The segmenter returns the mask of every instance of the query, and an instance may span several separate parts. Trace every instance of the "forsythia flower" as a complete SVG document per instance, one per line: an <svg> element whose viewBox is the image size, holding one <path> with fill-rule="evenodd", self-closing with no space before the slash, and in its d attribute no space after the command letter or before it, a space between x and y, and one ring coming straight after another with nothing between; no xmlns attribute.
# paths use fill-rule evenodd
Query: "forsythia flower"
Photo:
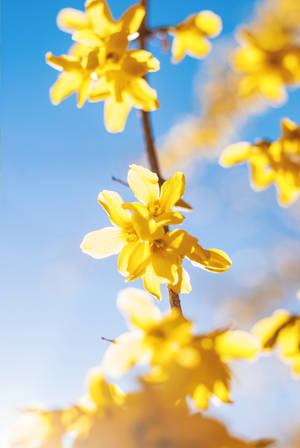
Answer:
<svg viewBox="0 0 300 448"><path fill-rule="evenodd" d="M292 315L288 312L284 310L276 310L272 316L261 320L257 323L255 325L252 330L253 334L259 338L261 342L263 350L272 350L276 345L279 349L280 357L288 364L292 365L294 373L300 374L300 315Z"/></svg>
<svg viewBox="0 0 300 448"><path fill-rule="evenodd" d="M105 413L97 414L82 406L80 417L62 429L61 422L54 417L58 411L64 414L65 410L48 412L48 418L52 421L48 428L49 439L39 439L40 427L27 427L28 440L21 439L13 448L61 448L66 437L71 433L73 440L72 447L77 448L87 447L92 448L100 447L115 448L165 447L192 448L196 447L261 448L268 446L272 440L261 440L250 442L234 437L222 423L212 418L206 417L198 413L191 414L185 403L175 406L169 401L168 396L162 388L141 383L141 390L126 395L121 404L117 404L112 396L108 393L108 401L102 395L103 380L99 380L99 391L97 391L97 384L93 385L94 392L100 399L104 399ZM17 435L18 425L15 429Z"/></svg>
<svg viewBox="0 0 300 448"><path fill-rule="evenodd" d="M109 348L104 356L101 368L105 374L116 376L122 375L133 366L137 364L150 364L151 368L150 373L144 380L157 383L164 383L164 387L168 394L175 402L188 396L192 398L198 408L208 408L210 396L214 395L224 402L230 402L229 392L230 372L225 360L236 358L251 358L258 352L258 346L256 338L246 332L238 331L224 331L218 330L210 334L194 335L192 331L193 323L179 315L177 310L173 308L169 315L163 316L159 309L154 305L152 299L143 291L134 288L130 288L121 292L118 298L118 306L128 319L133 330L120 336Z"/></svg>
<svg viewBox="0 0 300 448"><path fill-rule="evenodd" d="M78 91L78 107L82 106L88 98L91 101L100 101L105 100L105 126L111 132L119 132L124 128L129 111L133 106L147 111L157 109L159 105L156 93L143 78L147 72L159 70L159 62L148 52L144 50L127 50L129 38L137 32L145 14L144 8L140 5L135 5L128 9L121 19L117 22L113 21L105 1L101 0L88 0L86 4L86 13L71 9L62 10L58 17L58 26L64 30L72 33L72 38L76 43L71 49L69 54L58 57L54 56L49 52L46 56L47 62L62 73L50 91L51 100L56 105L71 93Z"/></svg>
<svg viewBox="0 0 300 448"><path fill-rule="evenodd" d="M282 27L271 20L257 29L251 30L244 29L239 36L242 42L242 46L236 50L234 57L234 66L243 75L239 85L239 91L242 96L247 96L257 92L268 99L279 101L285 98L285 85L291 85L300 82L300 46L293 42L294 36L289 34L289 29Z"/></svg>
<svg viewBox="0 0 300 448"><path fill-rule="evenodd" d="M280 139L274 142L261 140L252 145L246 142L237 143L226 148L223 153L220 159L220 163L226 167L243 162L248 161L250 165L252 181L255 187L264 189L274 182L278 191L278 200L283 205L288 205L297 199L300 193L300 127L297 127L291 120L285 119L281 122L282 131L282 135Z"/></svg>
<svg viewBox="0 0 300 448"><path fill-rule="evenodd" d="M216 37L221 32L222 24L220 17L210 11L204 11L191 16L185 22L181 23L176 26L169 29L169 33L174 36L172 46L173 62L179 62L187 54L195 57L202 58L209 52L211 47L210 43L207 39L207 37Z"/></svg>
<svg viewBox="0 0 300 448"><path fill-rule="evenodd" d="M85 236L81 245L82 250L95 258L103 258L120 252L118 260L118 268L122 275L127 276L127 281L131 281L141 277L147 290L159 299L161 298L161 284L168 284L176 293L188 293L191 289L188 273L181 267L184 257L189 258L194 265L213 272L224 272L232 265L229 257L222 251L215 249L204 249L198 244L198 240L190 235L186 231L179 229L169 231L165 226L183 223L184 216L178 212L171 210L183 195L185 187L185 179L183 173L178 173L162 184L160 189L158 176L141 166L131 165L128 175L128 182L135 195L142 203L124 203L122 199L116 192L104 191L99 194L98 200L108 214L110 219L114 226L91 232Z"/></svg>

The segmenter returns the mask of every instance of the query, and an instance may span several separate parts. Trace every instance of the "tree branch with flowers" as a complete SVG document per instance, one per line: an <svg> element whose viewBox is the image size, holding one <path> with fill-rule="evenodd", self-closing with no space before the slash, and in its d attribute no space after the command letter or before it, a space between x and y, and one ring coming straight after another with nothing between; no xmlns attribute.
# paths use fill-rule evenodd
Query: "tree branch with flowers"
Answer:
<svg viewBox="0 0 300 448"><path fill-rule="evenodd" d="M147 82L147 73L159 70L159 62L147 49L148 38L171 35L173 39L171 49L173 61L178 63L187 55L202 58L210 51L209 39L218 35L222 27L221 19L211 11L203 11L174 26L148 28L149 1L143 0L130 7L117 22L113 19L105 0L87 0L84 12L69 8L61 10L57 20L59 28L71 34L74 43L68 54L59 57L47 52L46 62L61 72L50 91L52 103L56 105L72 93L77 93L77 106L82 107L85 102L104 102L104 122L108 132L122 132L132 107L139 109L149 169L136 164L130 164L127 181L135 197L134 202L125 202L116 191L102 190L97 199L113 225L86 233L81 244L82 251L97 260L118 254L117 268L128 283L142 278L144 289L128 288L118 294L117 305L129 323L129 331L112 340L100 366L89 373L88 390L84 398L68 408L50 411L34 408L26 410L17 425L12 440L13 448L38 447L62 448L62 439L68 434L73 436L73 448L88 447L185 447L222 448L265 447L272 443L272 439L249 441L236 437L219 421L204 414L213 398L230 405L232 401L231 392L232 369L230 362L235 359L253 359L263 352L279 347L284 361L291 365L295 373L300 373L300 316L281 311L257 323L251 332L222 328L206 333L196 332L194 322L184 317L179 295L191 292L190 276L182 264L186 258L196 267L215 273L225 272L232 266L229 256L220 249L205 249L196 238L180 227L186 217L180 212L192 208L184 201L185 175L178 171L166 181L163 177L149 115L159 107L157 93ZM298 182L300 136L298 127L286 119L282 124L283 134L280 140L272 143L263 140L252 145L244 142L227 148L220 159L225 166L249 160L254 184L263 189L272 182L277 182L281 202L287 204L295 199L300 189ZM139 388L127 394L107 378L120 378L142 364L147 372L137 377ZM167 286L171 311L164 315L154 302L163 298L162 286ZM21 434L24 427L28 429L26 438Z"/></svg>

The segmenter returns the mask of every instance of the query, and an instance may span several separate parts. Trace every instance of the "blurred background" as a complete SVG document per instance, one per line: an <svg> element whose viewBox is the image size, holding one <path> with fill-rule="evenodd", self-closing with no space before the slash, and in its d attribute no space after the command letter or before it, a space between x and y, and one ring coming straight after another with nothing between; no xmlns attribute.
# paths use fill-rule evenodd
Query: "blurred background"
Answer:
<svg viewBox="0 0 300 448"><path fill-rule="evenodd" d="M115 338L126 329L126 324L116 308L117 292L127 286L116 268L116 257L98 261L80 252L79 244L87 232L109 225L107 216L97 202L97 195L103 189L117 190L127 200L133 199L127 188L112 181L112 176L126 180L128 164L142 160L144 148L138 110L131 111L124 133L108 134L103 125L103 103L87 104L81 110L77 109L75 95L55 107L49 102L49 90L58 74L45 63L45 52L50 51L57 55L67 52L72 39L56 27L56 14L64 7L84 9L83 0L41 2L29 0L25 2L3 2L2 13L3 38L2 43L2 148L1 289L0 447L5 446L7 429L16 417L16 412L34 401L57 407L71 405L83 392L83 380L88 370L99 363L108 343L100 337ZM162 168L165 173L183 170L188 178L185 199L194 207L183 225L206 248L220 248L231 256L234 265L230 271L218 276L189 266L193 292L181 298L185 315L195 321L199 332L230 325L234 328L250 329L257 320L282 307L299 313L300 304L296 297L300 282L300 201L285 209L278 205L274 186L258 193L250 188L247 165L225 169L218 165L217 156L223 148L221 143L212 151L213 157L197 157L190 168L184 163ZM170 61L170 53L163 52L160 39L153 40L148 48L161 62L161 70L150 75L150 84L157 90L161 108L152 114L154 132L159 143L165 141L165 135L176 125L186 121L188 116L197 114L204 96L211 64L219 58L223 48L233 45L236 26L250 20L256 5L255 1L191 0L187 2L150 0L150 26L177 24L193 12L209 9L220 15L223 21L223 33L212 41L213 51L208 60L202 61L186 57L182 63L174 66ZM236 362L234 366L233 405L212 406L208 413L221 418L237 436L278 438L282 446L287 446L299 422L300 404L299 380L291 376L290 368L273 356L261 358L257 363ZM299 124L300 90L290 91L288 100L282 107L263 109L241 126L233 124L230 141L248 140L252 142L258 137L279 138L281 117L288 117ZM114 17L118 18L133 2L125 0L111 0L109 4ZM164 310L169 309L166 294L159 306ZM142 287L141 281L128 285Z"/></svg>

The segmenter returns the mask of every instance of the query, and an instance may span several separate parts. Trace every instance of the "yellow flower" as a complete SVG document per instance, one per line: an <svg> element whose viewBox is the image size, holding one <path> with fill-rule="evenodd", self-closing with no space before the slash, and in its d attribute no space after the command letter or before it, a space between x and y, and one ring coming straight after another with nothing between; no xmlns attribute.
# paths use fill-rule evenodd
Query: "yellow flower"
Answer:
<svg viewBox="0 0 300 448"><path fill-rule="evenodd" d="M49 92L53 103L57 104L72 93L78 91L78 106L81 107L87 99L91 101L100 101L105 100L105 126L111 132L119 132L123 130L129 111L133 106L147 111L157 109L159 105L156 93L143 78L147 72L159 70L159 62L149 52L142 50L127 50L129 37L137 32L145 13L144 8L137 4L128 9L121 19L117 22L113 21L105 2L100 0L91 0L86 3L86 13L71 9L62 10L58 17L58 25L64 30L72 33L72 39L77 42L71 49L69 54L58 57L54 56L49 52L46 56L47 63L63 72Z"/></svg>
<svg viewBox="0 0 300 448"><path fill-rule="evenodd" d="M174 35L174 38L172 46L173 62L178 62L187 54L195 57L202 58L210 51L211 46L206 37L215 37L221 32L222 24L220 17L210 11L204 11L191 16L185 22L181 23L176 26L168 29L170 34Z"/></svg>
<svg viewBox="0 0 300 448"><path fill-rule="evenodd" d="M243 30L240 34L240 38L242 42L242 46L236 50L234 57L234 65L237 70L243 74L239 86L241 96L248 96L254 93L258 93L264 97L276 101L285 99L285 85L290 85L300 82L300 47L296 45L292 42L292 38L286 29L276 26L276 23L271 22L256 30L251 31Z"/></svg>
<svg viewBox="0 0 300 448"><path fill-rule="evenodd" d="M252 330L253 334L259 338L262 345L262 349L267 351L271 350L277 346L279 349L280 357L288 364L292 365L294 373L300 374L300 315L293 315L284 310L276 310L272 316L261 320L257 323L255 325Z"/></svg>
<svg viewBox="0 0 300 448"><path fill-rule="evenodd" d="M127 282L142 277L145 288L159 299L161 298L161 284L165 283L171 286L175 292L187 293L191 290L188 273L181 267L184 257L188 257L194 265L213 272L223 272L230 268L231 262L228 256L222 251L215 249L204 250L198 243L197 239L180 229L168 230L166 226L181 223L184 218L182 214L172 210L183 194L185 186L185 181L183 173L177 173L167 181L160 188L158 176L143 167L131 165L128 175L128 182L135 195L142 203L125 203L117 193L108 191L100 193L98 200L108 214L114 226L95 231L86 235L81 245L82 250L95 258L103 258L120 252L118 260L118 268L122 275L127 276Z"/></svg>
<svg viewBox="0 0 300 448"><path fill-rule="evenodd" d="M113 132L119 132L123 130L127 119L128 114L133 107L147 111L152 111L159 107L156 91L152 89L143 77L150 71L155 71L159 70L159 61L148 52L144 50L128 50L120 60L106 63L104 72L99 78L89 96L90 101L95 102L100 101L105 99L105 124L108 131Z"/></svg>
<svg viewBox="0 0 300 448"><path fill-rule="evenodd" d="M239 163L248 161L250 166L252 180L255 187L262 189L267 187L274 182L278 191L278 199L281 205L288 205L297 199L300 193L300 128L288 119L284 119L281 124L282 130L282 135L280 139L272 143L268 141L262 140L252 145L246 142L241 142L230 146L225 149L220 159L220 164L226 167Z"/></svg>
<svg viewBox="0 0 300 448"><path fill-rule="evenodd" d="M117 305L128 320L132 331L122 334L108 349L103 358L101 367L104 374L115 376L121 375L137 364L147 365L151 367L150 374L145 377L146 382L165 383L164 387L169 396L173 398L175 402L188 396L192 398L198 408L207 408L212 394L225 402L230 402L229 393L230 372L226 363L229 359L242 358L252 358L258 351L257 339L250 334L240 331L222 331L218 330L210 334L198 335L193 335L193 323L179 315L176 309L172 310L170 314L164 316L145 292L134 288L128 288L119 294Z"/></svg>

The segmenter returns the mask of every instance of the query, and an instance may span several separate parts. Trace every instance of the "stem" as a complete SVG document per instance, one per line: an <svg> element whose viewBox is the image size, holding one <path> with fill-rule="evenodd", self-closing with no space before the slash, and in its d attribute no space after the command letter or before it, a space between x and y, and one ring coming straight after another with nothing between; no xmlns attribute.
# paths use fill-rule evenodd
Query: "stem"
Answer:
<svg viewBox="0 0 300 448"><path fill-rule="evenodd" d="M150 120L150 116L148 112L142 110L141 114L145 143L146 151L149 163L152 171L156 173L161 183L162 179L156 148L154 144L154 140ZM146 50L146 37L151 35L148 30L147 23L147 14L148 0L140 0L140 4L145 8L145 16L140 28L139 42L139 46L141 50ZM175 308L179 311L180 315L183 315L180 301L179 294L172 290L173 289L168 285L169 301L171 308Z"/></svg>

